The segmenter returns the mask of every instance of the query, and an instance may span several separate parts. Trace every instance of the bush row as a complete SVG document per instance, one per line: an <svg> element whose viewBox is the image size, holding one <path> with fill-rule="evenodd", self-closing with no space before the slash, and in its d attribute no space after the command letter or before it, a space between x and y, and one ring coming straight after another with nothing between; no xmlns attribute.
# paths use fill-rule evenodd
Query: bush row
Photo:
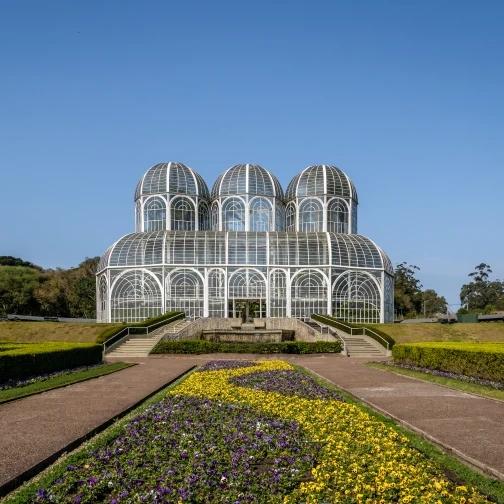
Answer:
<svg viewBox="0 0 504 504"><path fill-rule="evenodd" d="M53 343L27 344L16 344L0 345L0 383L11 379L15 380L66 369L97 364L102 361L102 346L95 344Z"/></svg>
<svg viewBox="0 0 504 504"><path fill-rule="evenodd" d="M99 343L103 343L114 336L127 327L133 328L146 327L171 318L177 319L184 318L185 314L179 311L171 311L173 312L168 312L160 316L151 318L140 322L134 323L126 323L118 326L108 327L98 336L96 342Z"/></svg>
<svg viewBox="0 0 504 504"><path fill-rule="evenodd" d="M465 345L461 343L452 344L434 343L418 343L414 344L401 344L394 347L392 352L395 363L407 364L430 369L444 371L487 380L504 383L504 353L496 348L494 352L489 345L481 345L481 351L476 350L474 344Z"/></svg>
<svg viewBox="0 0 504 504"><path fill-rule="evenodd" d="M322 323L342 330L346 332L347 330L344 326L352 327L354 335L367 335L385 347L384 341L376 336L373 332L377 334L387 341L391 350L395 344L395 340L388 334L374 327L371 327L365 324L357 324L343 321L331 316L314 314L311 318ZM369 329L366 333L365 329Z"/></svg>
<svg viewBox="0 0 504 504"><path fill-rule="evenodd" d="M203 340L181 340L177 341L167 340L161 340L151 353L155 353L159 354L168 353L198 354L207 353L249 353L272 354L278 353L297 354L320 353L338 353L342 351L342 347L340 342L311 342L291 341L275 343L233 342L214 342Z"/></svg>

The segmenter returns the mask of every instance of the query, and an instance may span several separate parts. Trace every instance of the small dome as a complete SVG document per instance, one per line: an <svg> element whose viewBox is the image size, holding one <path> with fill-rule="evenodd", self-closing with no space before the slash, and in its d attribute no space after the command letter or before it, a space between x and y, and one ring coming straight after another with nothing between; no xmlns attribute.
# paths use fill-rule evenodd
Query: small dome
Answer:
<svg viewBox="0 0 504 504"><path fill-rule="evenodd" d="M218 177L212 188L212 198L216 198L220 196L237 195L243 195L248 194L253 196L256 195L274 197L281 199L284 197L282 188L277 178L260 165L252 164L238 164L231 167Z"/></svg>
<svg viewBox="0 0 504 504"><path fill-rule="evenodd" d="M135 201L144 195L161 194L183 194L191 196L198 196L208 199L209 195L208 187L202 177L191 168L181 163L175 162L169 162L167 163L159 163L151 167L143 176L137 185L135 193Z"/></svg>
<svg viewBox="0 0 504 504"><path fill-rule="evenodd" d="M350 178L340 169L333 165L310 165L292 179L288 186L286 194L286 200L290 200L297 197L314 196L326 196L331 197L335 196L347 199L350 198L358 202L357 192Z"/></svg>

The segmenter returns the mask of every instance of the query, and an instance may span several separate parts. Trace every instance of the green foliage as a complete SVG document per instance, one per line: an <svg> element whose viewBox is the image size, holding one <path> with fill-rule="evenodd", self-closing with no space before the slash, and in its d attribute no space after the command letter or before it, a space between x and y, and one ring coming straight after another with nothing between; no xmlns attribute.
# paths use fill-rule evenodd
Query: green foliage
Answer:
<svg viewBox="0 0 504 504"><path fill-rule="evenodd" d="M451 342L426 342L396 345L393 350L393 357L396 362L468 376L499 382L504 382L504 345L497 343L473 343Z"/></svg>
<svg viewBox="0 0 504 504"><path fill-rule="evenodd" d="M161 340L151 353L161 354L168 353L194 354L213 353L248 353L271 354L279 353L294 354L325 353L339 353L343 350L340 342L310 342L292 341L275 343L233 342L212 342L204 340Z"/></svg>
<svg viewBox="0 0 504 504"><path fill-rule="evenodd" d="M117 334L124 329L128 327L131 329L136 328L142 328L162 322L171 319L174 321L185 317L185 313L177 311L172 311L159 316L144 320L144 321L133 323L125 323L121 325L117 325L107 327L97 338L96 341L98 343L103 343ZM131 331L129 332L133 333L136 331ZM140 334L143 331L139 331Z"/></svg>
<svg viewBox="0 0 504 504"><path fill-rule="evenodd" d="M471 279L471 283L465 284L461 287L460 297L461 301L467 308L465 312L458 311L462 314L470 312L483 313L490 313L498 309L504 309L504 282L499 280L490 280L491 266L485 263L481 263L475 267L475 270L468 275Z"/></svg>
<svg viewBox="0 0 504 504"><path fill-rule="evenodd" d="M70 371L64 374L21 386L0 390L0 403L7 402L57 388L84 381L118 371L134 365L130 363L117 362L110 364L105 364L88 369L76 371Z"/></svg>
<svg viewBox="0 0 504 504"><path fill-rule="evenodd" d="M6 316L9 313L29 314L37 310L37 303L34 297L34 292L41 282L42 277L42 273L38 270L31 267L21 266L0 266L0 315Z"/></svg>
<svg viewBox="0 0 504 504"><path fill-rule="evenodd" d="M404 262L396 266L395 271L395 280L394 301L396 312L405 318L413 318L420 316L430 317L438 313L445 313L447 308L447 301L443 296L439 296L435 290L431 289L422 290L422 285L416 275L421 269L417 266L408 264Z"/></svg>
<svg viewBox="0 0 504 504"><path fill-rule="evenodd" d="M10 313L29 315L46 315L53 316L95 318L95 273L99 258L87 258L75 268L68 269L46 270L21 259L9 256L0 256L0 315L4 316Z"/></svg>
<svg viewBox="0 0 504 504"><path fill-rule="evenodd" d="M12 379L19 379L66 369L97 364L102 361L102 346L94 344L82 344L58 342L48 342L36 344L6 343L0 343L0 383Z"/></svg>
<svg viewBox="0 0 504 504"><path fill-rule="evenodd" d="M40 267L28 261L25 261L19 258L11 256L0 256L0 266L21 266L39 270L39 271L43 270Z"/></svg>
<svg viewBox="0 0 504 504"><path fill-rule="evenodd" d="M366 335L377 341L380 345L385 346L384 341L376 336L376 333L383 338L389 345L389 350L393 347L396 341L388 334L379 329L374 326L372 327L366 324L357 324L339 320L337 318L327 315L323 315L313 314L311 318L322 323L342 330L346 332L348 327L353 328L352 334L357 335ZM364 330L368 328L368 332Z"/></svg>

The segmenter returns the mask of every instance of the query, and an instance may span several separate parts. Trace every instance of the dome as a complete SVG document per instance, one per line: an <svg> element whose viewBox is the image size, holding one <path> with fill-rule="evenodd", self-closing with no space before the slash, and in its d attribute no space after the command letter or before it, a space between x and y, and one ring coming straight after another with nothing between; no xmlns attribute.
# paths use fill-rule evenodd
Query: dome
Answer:
<svg viewBox="0 0 504 504"><path fill-rule="evenodd" d="M143 176L138 183L135 192L135 201L141 197L154 194L183 194L191 196L199 196L206 199L210 198L207 185L201 176L191 168L181 163L175 162L169 162L167 163L159 163L151 167Z"/></svg>
<svg viewBox="0 0 504 504"><path fill-rule="evenodd" d="M218 177L212 188L212 198L216 198L220 196L237 195L241 195L248 194L253 196L257 195L264 196L275 197L283 200L283 191L278 179L262 166L254 164L238 164L231 167Z"/></svg>
<svg viewBox="0 0 504 504"><path fill-rule="evenodd" d="M347 199L352 199L358 202L357 193L355 188L349 177L340 169L333 165L310 165L293 178L288 186L285 199L290 200L297 197L314 196L326 196L331 197L335 196Z"/></svg>

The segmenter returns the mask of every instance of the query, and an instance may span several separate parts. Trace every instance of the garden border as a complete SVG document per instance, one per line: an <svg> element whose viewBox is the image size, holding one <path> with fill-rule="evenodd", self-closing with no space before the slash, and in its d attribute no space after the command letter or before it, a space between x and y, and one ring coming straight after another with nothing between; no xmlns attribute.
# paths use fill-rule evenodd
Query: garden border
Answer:
<svg viewBox="0 0 504 504"><path fill-rule="evenodd" d="M157 388L119 413L115 415L83 435L69 443L53 454L0 486L0 500L40 473L58 460L61 456L78 448L85 442L104 431L108 427L117 421L121 419L155 395L194 370L198 366L194 365L180 374Z"/></svg>

